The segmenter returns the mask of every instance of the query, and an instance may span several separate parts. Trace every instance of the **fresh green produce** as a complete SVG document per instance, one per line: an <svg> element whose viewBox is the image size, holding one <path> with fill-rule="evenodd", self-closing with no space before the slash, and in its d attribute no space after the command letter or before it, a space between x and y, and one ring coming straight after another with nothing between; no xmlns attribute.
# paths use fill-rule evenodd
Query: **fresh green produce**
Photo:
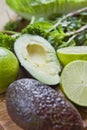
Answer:
<svg viewBox="0 0 87 130"><path fill-rule="evenodd" d="M61 79L60 81L61 87L63 91L68 98L69 99L76 104L80 105L81 106L86 106L87 108L87 99L86 101L87 97L87 61L79 60L75 60L77 61L74 61L65 66L65 67L62 72L61 75Z"/></svg>
<svg viewBox="0 0 87 130"><path fill-rule="evenodd" d="M75 46L71 47L67 47L63 48L57 50L57 55L62 65L64 66L71 62L75 60L86 60L87 62L87 46Z"/></svg>
<svg viewBox="0 0 87 130"><path fill-rule="evenodd" d="M4 28L5 30L16 31L17 30L19 25L20 25L20 21L18 20L14 21L10 21L6 24Z"/></svg>
<svg viewBox="0 0 87 130"><path fill-rule="evenodd" d="M49 21L37 21L33 23L26 26L22 31L23 34L28 34L39 35L45 38L48 38L49 33L48 30L49 30L53 27L53 23Z"/></svg>
<svg viewBox="0 0 87 130"><path fill-rule="evenodd" d="M8 112L13 121L15 121L22 129L27 130L83 130L83 125L82 120L80 115L74 106L65 98L59 95L58 94L55 90L33 79L24 78L26 79L21 79L14 82L10 85L7 91L6 96L6 104Z"/></svg>
<svg viewBox="0 0 87 130"><path fill-rule="evenodd" d="M17 79L19 68L19 64L17 59L15 55L10 51L9 50L2 47L0 47L0 93L1 93L5 92L7 88L10 84L11 83L15 80Z"/></svg>
<svg viewBox="0 0 87 130"><path fill-rule="evenodd" d="M9 33L12 34L17 32L17 33L21 31L26 25L30 23L29 21L24 19L20 17L16 18L18 19L8 21L5 25L4 28L5 33ZM8 31L10 32L7 32Z"/></svg>
<svg viewBox="0 0 87 130"><path fill-rule="evenodd" d="M26 28L22 30L22 33L26 33L35 35L39 35L47 39L57 51L58 48L68 47L67 46L83 45L87 45L87 11L86 13L87 9L87 8L83 8L83 9L78 10L74 12L72 12L64 16L54 19L56 20L51 20L45 21L47 20L40 21L36 21L33 23L29 24Z"/></svg>
<svg viewBox="0 0 87 130"><path fill-rule="evenodd" d="M60 14L64 14L75 10L80 8L87 7L87 0L13 0L15 1L10 0L6 0L7 4L20 15L25 18L28 19L29 19L33 16L36 16L34 17L38 18L42 17L47 18L53 15Z"/></svg>
<svg viewBox="0 0 87 130"><path fill-rule="evenodd" d="M42 20L31 21L29 25L22 30L23 31L19 33L17 32L9 31L8 29L4 31L4 33L17 34L20 36L22 34L28 34L39 35L48 40L52 45L55 49L56 50L60 48L66 47L69 46L87 45L87 8L83 8L81 9L76 11L60 17L56 17L55 19L45 20L42 19ZM0 36L1 42L1 46L2 46L13 49L13 42L17 37L16 38L12 38L9 36L1 33ZM12 45L10 48L10 43ZM9 27L12 28L12 27L13 26ZM3 40L3 44L2 42ZM9 44L7 44L8 42Z"/></svg>
<svg viewBox="0 0 87 130"><path fill-rule="evenodd" d="M34 77L40 81L46 84L53 85L58 84L60 80L59 75L58 75L61 70L60 64L57 58L55 50L48 41L41 37L41 36L25 34L23 35L17 39L15 43L14 44L14 49L15 53L17 56L21 64L25 69L28 72Z"/></svg>
<svg viewBox="0 0 87 130"><path fill-rule="evenodd" d="M4 47L12 51L13 51L15 38L10 36L10 35L5 34L1 33L0 34L0 47Z"/></svg>

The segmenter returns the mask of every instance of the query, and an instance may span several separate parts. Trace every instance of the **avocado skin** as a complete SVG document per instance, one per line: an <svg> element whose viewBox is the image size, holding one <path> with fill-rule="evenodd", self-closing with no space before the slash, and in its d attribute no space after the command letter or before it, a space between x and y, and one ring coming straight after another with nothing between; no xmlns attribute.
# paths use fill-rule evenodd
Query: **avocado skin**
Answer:
<svg viewBox="0 0 87 130"><path fill-rule="evenodd" d="M24 78L25 79L20 79L12 83L9 87L6 94L6 104L8 112L8 113L14 122L18 125L25 130L83 130L82 121L81 117L77 110L76 109L67 99L60 95L53 89L48 86L45 85L36 80L32 79Z"/></svg>

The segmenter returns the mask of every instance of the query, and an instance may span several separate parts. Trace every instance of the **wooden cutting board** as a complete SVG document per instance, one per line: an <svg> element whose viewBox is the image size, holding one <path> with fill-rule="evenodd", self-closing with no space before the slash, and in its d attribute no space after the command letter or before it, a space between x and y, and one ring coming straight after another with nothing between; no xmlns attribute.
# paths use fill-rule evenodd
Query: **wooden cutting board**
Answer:
<svg viewBox="0 0 87 130"><path fill-rule="evenodd" d="M0 130L23 130L21 129L12 121L8 115L6 108L5 98L5 94L1 95L0 96Z"/></svg>

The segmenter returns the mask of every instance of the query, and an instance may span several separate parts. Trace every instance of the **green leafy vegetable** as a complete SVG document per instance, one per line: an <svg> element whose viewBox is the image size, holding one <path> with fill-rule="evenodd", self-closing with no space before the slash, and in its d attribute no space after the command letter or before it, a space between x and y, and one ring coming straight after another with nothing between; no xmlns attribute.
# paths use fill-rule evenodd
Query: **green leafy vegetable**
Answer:
<svg viewBox="0 0 87 130"><path fill-rule="evenodd" d="M7 4L20 15L25 18L28 19L29 19L33 16L35 16L36 18L45 17L43 18L48 18L54 15L59 14L65 14L80 8L87 7L87 0L12 0L14 1L10 0L6 0Z"/></svg>
<svg viewBox="0 0 87 130"><path fill-rule="evenodd" d="M6 34L0 33L0 47L4 47L12 51L14 50L14 44L15 38L10 36Z"/></svg>
<svg viewBox="0 0 87 130"><path fill-rule="evenodd" d="M22 30L22 33L26 33L35 34L39 35L45 38L52 44L55 49L57 49L63 47L69 46L82 45L87 45L87 12L86 14L87 8L83 8L83 9L78 10L74 12L68 14L61 17L56 18L55 21L51 21L51 20L49 21L47 20L43 21L35 22L31 24L29 24L26 28Z"/></svg>
<svg viewBox="0 0 87 130"><path fill-rule="evenodd" d="M4 28L5 30L16 31L19 25L20 25L20 21L18 20L16 21L11 21L6 24Z"/></svg>
<svg viewBox="0 0 87 130"><path fill-rule="evenodd" d="M19 36L25 33L28 34L39 35L43 37L49 41L53 46L55 49L55 50L59 48L70 46L81 45L87 45L87 8L83 8L83 9L78 10L70 13L66 15L64 15L60 17L56 17L55 20L40 20L40 19L37 21L32 20L29 25L22 30L22 32L17 32L5 30L6 33L15 34L17 34L19 38ZM13 49L13 44L12 44L16 38L13 38L10 36L2 34L0 34L1 40L1 46L4 46L10 49Z"/></svg>
<svg viewBox="0 0 87 130"><path fill-rule="evenodd" d="M36 22L32 24L30 24L25 28L22 30L22 33L28 33L32 34L36 35L34 34L39 35L43 37L46 38L48 37L48 32L47 32L51 27L52 29L53 24L51 22L45 21L41 21L43 22Z"/></svg>
<svg viewBox="0 0 87 130"><path fill-rule="evenodd" d="M5 27L4 25L4 30L7 31L14 31L18 32L22 30L20 29L23 29L28 23L29 25L29 21L24 19L20 17L17 18L17 19L13 21L13 20L10 21L6 23Z"/></svg>

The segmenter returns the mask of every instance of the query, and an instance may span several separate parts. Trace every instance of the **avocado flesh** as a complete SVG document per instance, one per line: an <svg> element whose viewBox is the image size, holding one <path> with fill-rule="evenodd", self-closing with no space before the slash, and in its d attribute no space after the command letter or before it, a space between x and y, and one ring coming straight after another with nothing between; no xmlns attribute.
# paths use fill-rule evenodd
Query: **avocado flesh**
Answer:
<svg viewBox="0 0 87 130"><path fill-rule="evenodd" d="M47 52L44 47L38 44L39 43L35 44L31 44L33 45L29 44L26 48L28 54L26 56L24 52L23 57L27 59L28 62L32 64L32 65L36 67L36 69L37 69L42 72L45 73L47 73L47 75L57 75L56 69L54 68L54 64L55 63L51 62L51 57L52 59L51 55L54 53Z"/></svg>
<svg viewBox="0 0 87 130"><path fill-rule="evenodd" d="M14 82L10 85L7 91L6 96L6 103L8 112L13 121L15 121L17 125L18 125L25 130L83 130L82 121L80 114L78 112L72 104L62 96L58 94L55 90L33 79L24 78L26 79L21 79Z"/></svg>
<svg viewBox="0 0 87 130"><path fill-rule="evenodd" d="M17 56L22 66L35 78L44 83L49 85L53 85L58 84L60 80L59 75L58 75L61 70L60 64L57 58L56 53L54 49L50 44L48 41L43 38L39 36L36 36L25 34L23 35L19 38L16 41L14 45L14 49Z"/></svg>

